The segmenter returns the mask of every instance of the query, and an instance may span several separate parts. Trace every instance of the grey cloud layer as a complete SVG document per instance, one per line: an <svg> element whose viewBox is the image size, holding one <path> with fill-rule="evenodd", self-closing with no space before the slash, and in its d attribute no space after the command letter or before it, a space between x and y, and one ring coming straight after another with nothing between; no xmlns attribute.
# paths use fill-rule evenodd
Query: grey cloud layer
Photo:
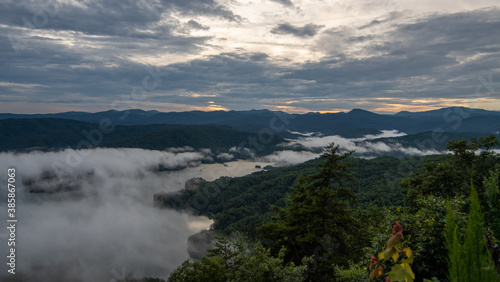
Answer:
<svg viewBox="0 0 500 282"><path fill-rule="evenodd" d="M26 26L25 18L34 22L41 11L46 11L50 18L44 28L59 30L65 30L81 32L88 34L148 38L161 38L172 35L170 31L175 30L179 24L172 16L174 11L189 16L207 16L221 18L230 21L242 21L241 17L235 14L226 7L213 0L204 1L200 0L189 1L175 0L152 1L140 0L119 0L101 1L95 0L76 3L69 2L61 3L57 1L49 1L42 4L33 0L26 0L22 1L11 1L4 3L0 13L0 22L12 26ZM40 15L38 21L44 21Z"/></svg>
<svg viewBox="0 0 500 282"><path fill-rule="evenodd" d="M395 30L385 35L387 39L381 42L377 41L366 47L367 53L379 54L360 59L352 59L335 56L330 60L306 65L301 69L290 73L285 77L312 80L324 85L331 84L339 93L348 93L355 97L384 97L389 90L398 90L403 92L400 96L413 97L462 97L473 94L474 87L478 84L476 77L481 74L494 72L500 62L500 40L494 37L492 32L500 27L499 9L488 9L486 10L445 15L434 15L423 19L419 19L416 23L397 26ZM347 34L344 40L349 41L353 38Z"/></svg>
<svg viewBox="0 0 500 282"><path fill-rule="evenodd" d="M163 65L161 71L167 74L158 88L148 94L146 101L184 104L196 106L205 105L211 101L232 109L262 108L278 104L280 99L299 100L298 106L312 110L324 110L334 107L347 109L357 107L351 100L366 99L365 109L379 103L371 98L391 98L393 103L401 103L398 99L437 98L471 98L478 83L477 77L492 75L494 83L500 79L498 68L500 64L500 39L495 35L500 26L500 11L497 7L451 14L434 14L404 22L405 16L400 13L389 13L386 17L375 19L357 27L322 27L313 23L299 27L284 22L271 30L279 37L287 34L303 38L315 38L316 48L328 54L319 61L286 67L269 59L265 49L259 54L244 52L223 53L181 63ZM190 36L189 30L211 30L210 26L194 18L184 23L169 15L174 11L189 16L204 16L221 18L229 22L238 22L244 19L216 1L91 1L82 6L61 3L57 15L49 19L47 25L24 37L25 47L15 54L8 37L0 37L0 60L4 66L0 69L0 101L17 101L94 104L107 107L121 95L129 94L132 87L140 85L147 72L145 63L127 58L128 54L136 56L143 54L160 56L164 50L170 53L195 54L205 49L211 37ZM6 35L22 33L23 17L30 18L36 11L36 1L2 3L0 11L0 32ZM216 96L179 96L183 91L210 92ZM35 37L36 32L47 31L57 31L57 37ZM334 104L327 104L321 99L337 99ZM498 96L498 91L479 94ZM74 45L68 44L67 39L82 43ZM37 84L29 89L19 84ZM289 6L291 1L277 1Z"/></svg>

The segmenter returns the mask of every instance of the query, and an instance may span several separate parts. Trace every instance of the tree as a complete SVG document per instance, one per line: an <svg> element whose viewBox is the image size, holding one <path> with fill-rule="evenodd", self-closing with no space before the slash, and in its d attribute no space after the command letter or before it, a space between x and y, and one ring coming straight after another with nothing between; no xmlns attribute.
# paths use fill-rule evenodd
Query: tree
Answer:
<svg viewBox="0 0 500 282"><path fill-rule="evenodd" d="M452 152L452 155L438 159L430 160L425 163L424 166L414 172L411 177L404 180L401 184L405 189L405 200L407 204L418 209L415 205L415 201L420 196L430 195L446 197L453 197L460 194L468 197L470 190L469 186L471 178L478 192L479 198L483 204L486 204L484 192L483 179L489 176L491 170L494 170L496 165L500 162L500 156L491 149L500 144L494 135L488 137L473 138L469 144L465 139L450 141L447 146L448 150Z"/></svg>
<svg viewBox="0 0 500 282"><path fill-rule="evenodd" d="M339 147L332 144L326 147L326 151L322 156L323 162L318 166L319 172L308 177L299 177L293 186L284 208L276 208L277 214L273 222L264 225L259 229L265 242L269 242L276 252L283 246L287 249L286 259L299 264L304 257L314 257L315 261L314 265L309 268L308 279L313 280L323 280L330 276L332 280L333 265L346 265L349 260L358 260L362 254L361 250L364 244L369 242L362 236L364 232L359 221L355 220L354 211L350 208L355 202L355 196L352 191L344 187L345 181L352 181L353 177L345 161L353 152L339 154Z"/></svg>
<svg viewBox="0 0 500 282"><path fill-rule="evenodd" d="M446 278L447 272L447 267L446 260L448 253L445 244L444 229L445 231L446 199L436 196L429 195L420 197L416 201L419 210L405 208L400 208L392 220L398 220L405 228L405 237L408 238L409 245L415 253L412 269L417 277L436 277L440 279ZM465 201L460 198L453 198L450 202L453 207L454 214L459 222L465 221L465 215L458 211L465 206Z"/></svg>
<svg viewBox="0 0 500 282"><path fill-rule="evenodd" d="M500 172L500 165L495 171L490 171L489 177L484 177L483 184L485 188L485 198L487 206L485 210L485 218L490 224L492 232L497 239L500 238L500 188L499 184Z"/></svg>
<svg viewBox="0 0 500 282"><path fill-rule="evenodd" d="M500 155L491 149L495 146L498 146L499 142L494 135L477 139L473 138L469 144L465 139L449 141L447 147L453 154L429 161L401 183L405 190L405 201L414 214L421 209L420 198L432 196L448 199L468 198L470 194L470 187L471 181L475 188L484 213L486 227L494 236L493 240L500 238L500 193L498 192ZM462 211L466 211L468 207L464 206Z"/></svg>
<svg viewBox="0 0 500 282"><path fill-rule="evenodd" d="M447 215L446 232L445 236L446 240L446 246L448 250L448 266L449 272L448 277L450 281L499 281L500 278L496 272L490 255L486 247L486 242L483 216L481 212L478 195L473 186L471 184L470 203L470 209L467 222L465 237L462 244L460 241L460 237L458 234L458 229L453 212L448 203Z"/></svg>
<svg viewBox="0 0 500 282"><path fill-rule="evenodd" d="M175 282L234 281L249 281L276 282L280 281L293 282L303 281L303 277L308 261L304 260L305 265L297 266L292 263L285 263L283 259L286 250L283 248L276 257L271 256L269 249L264 248L259 242L253 246L248 250L245 246L242 238L232 239L219 235L214 249L209 250L208 254L199 261L191 262L187 260L170 275L168 281Z"/></svg>
<svg viewBox="0 0 500 282"><path fill-rule="evenodd" d="M406 214L399 220L406 225L406 229L412 237L412 248L415 252L415 261L412 267L418 277L430 277L435 276L440 279L446 279L446 259L450 256L445 244L449 244L453 234L452 230L445 231L446 223L453 221L450 219L446 220L447 200L448 198L452 207L454 217L458 226L467 221L468 206L467 201L470 195L471 179L476 191L485 215L485 226L489 230L495 230L498 214L496 208L498 199L495 187L499 176L491 175L490 171L494 170L500 160L499 155L491 149L499 143L494 135L477 139L472 138L469 143L466 139L449 141L447 147L452 154L436 158L430 159L401 184L405 189ZM456 269L464 268L455 265ZM459 230L458 234L464 233Z"/></svg>

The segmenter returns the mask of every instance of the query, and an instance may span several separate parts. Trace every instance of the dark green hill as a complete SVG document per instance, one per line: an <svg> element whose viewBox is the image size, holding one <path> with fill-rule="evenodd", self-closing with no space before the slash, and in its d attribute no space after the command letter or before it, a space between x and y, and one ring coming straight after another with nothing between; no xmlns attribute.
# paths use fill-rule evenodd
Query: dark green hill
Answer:
<svg viewBox="0 0 500 282"><path fill-rule="evenodd" d="M212 149L214 153L218 151L227 151L232 147L242 146L251 149L255 149L249 143L248 137L255 137L253 133L233 129L227 126L217 125L160 125L115 126L106 130L101 130L100 125L96 124L72 120L52 118L32 118L28 119L8 119L0 120L0 151L12 151L51 150L67 148L87 148L90 143L94 147L120 147L162 150L172 147L180 147L189 146L195 149L206 148ZM260 144L263 150L255 150L256 155L268 154L275 149L275 145L285 141L278 136L274 136L272 141L267 144Z"/></svg>
<svg viewBox="0 0 500 282"><path fill-rule="evenodd" d="M175 125L161 130L135 135L119 141L107 143L105 147L116 147L139 148L155 150L163 150L168 148L188 146L195 149L208 148L215 152L219 151L223 152L227 151L231 148L240 146L249 148L255 150L256 155L263 155L272 153L275 149L277 144L284 142L282 138L275 136L271 142L262 146L262 151L249 144L248 138L254 135L250 133L233 129L227 126L215 125Z"/></svg>
<svg viewBox="0 0 500 282"><path fill-rule="evenodd" d="M7 151L30 150L34 149L43 150L64 148L71 147L75 147L84 137L82 134L83 129L89 131L95 129L96 125L80 121L48 118L41 118L39 119L10 119L0 120L0 151Z"/></svg>
<svg viewBox="0 0 500 282"><path fill-rule="evenodd" d="M296 166L280 168L272 168L268 170L237 178L224 177L212 182L204 182L196 189L188 189L173 193L161 193L155 195L155 202L156 206L185 210L190 210L198 214L206 215L215 220L214 228L228 232L235 231L243 232L251 236L256 236L255 228L271 218L273 213L271 205L284 206L286 194L290 191L290 187L299 175L308 175L316 172L316 166L321 162L320 158ZM409 175L414 169L422 164L425 158L418 157L401 159L393 157L381 157L370 160L353 158L349 160L352 164L351 170L358 181L347 186L356 193L359 205L365 207L371 204L379 206L386 206L401 205L403 201L402 189L399 184L401 180Z"/></svg>

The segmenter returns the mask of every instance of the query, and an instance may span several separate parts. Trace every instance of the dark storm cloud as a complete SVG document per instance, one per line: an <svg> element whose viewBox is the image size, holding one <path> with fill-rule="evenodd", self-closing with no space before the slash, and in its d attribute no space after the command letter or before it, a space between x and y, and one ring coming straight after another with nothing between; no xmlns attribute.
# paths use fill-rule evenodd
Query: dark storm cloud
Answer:
<svg viewBox="0 0 500 282"><path fill-rule="evenodd" d="M324 26L320 25L316 25L312 23L307 24L301 27L302 26L295 26L288 23L282 23L275 27L271 30L271 33L276 34L286 35L287 34L293 35L299 37L311 37L317 34L319 30Z"/></svg>

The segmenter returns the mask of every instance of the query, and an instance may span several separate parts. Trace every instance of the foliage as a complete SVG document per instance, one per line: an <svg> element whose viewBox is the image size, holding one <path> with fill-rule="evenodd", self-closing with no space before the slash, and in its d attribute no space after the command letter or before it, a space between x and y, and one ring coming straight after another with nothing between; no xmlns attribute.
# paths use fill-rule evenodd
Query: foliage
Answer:
<svg viewBox="0 0 500 282"><path fill-rule="evenodd" d="M446 273L446 260L447 252L444 243L445 239L443 233L445 226L446 200L440 197L429 195L418 199L417 203L419 207L418 211L414 212L410 209L406 209L406 215L401 219L405 224L408 236L411 236L411 245L415 253L415 260L413 267L416 274L420 277L437 277L441 279L445 277ZM455 209L455 213L461 222L465 220L465 215L458 211L465 205L465 201L460 198L456 198L453 202Z"/></svg>
<svg viewBox="0 0 500 282"><path fill-rule="evenodd" d="M424 166L417 170L408 178L403 181L402 185L405 189L405 200L411 207L418 208L415 202L420 196L433 194L434 196L447 197L453 197L457 195L463 195L468 196L470 179L473 179L474 186L478 188L479 197L484 203L484 194L483 179L489 176L490 170L494 170L496 164L500 162L500 156L490 149L500 143L493 134L488 137L482 137L478 139L473 138L469 144L466 139L449 141L447 148L453 155L427 161Z"/></svg>
<svg viewBox="0 0 500 282"><path fill-rule="evenodd" d="M417 168L421 166L425 159L431 158L429 157L413 157L399 158L388 156L384 156L369 160L357 158L351 158L352 165L350 169L357 181L348 183L346 186L352 190L356 195L357 201L360 205L365 206L372 204L380 207L385 206L396 206L404 204L404 197L400 183L404 178L409 176Z"/></svg>
<svg viewBox="0 0 500 282"><path fill-rule="evenodd" d="M234 232L241 232L252 238L257 238L256 228L270 221L274 211L270 206L284 207L286 195L290 193L291 187L299 175L306 177L315 173L317 165L325 159L320 158L296 166L277 168L267 168L267 171L257 172L246 176L235 178L226 177L210 182L204 183L196 190L182 190L159 202L161 206L182 210L191 209L194 213L208 216L214 220L214 228L227 234ZM353 158L348 159L353 165L349 167L357 181L345 183L345 188L351 189L356 195L357 203L360 209L356 217L362 216L363 220L374 221L370 213L375 211L373 206L394 206L403 204L403 196L399 182L423 162L425 158L418 157L401 159L393 157L382 157L370 160ZM378 228L380 224L365 225L366 231L373 226ZM195 205L198 201L207 204L201 206ZM371 206L371 211L365 211ZM161 195L155 197L160 200Z"/></svg>
<svg viewBox="0 0 500 282"><path fill-rule="evenodd" d="M473 185L471 185L470 202L470 209L467 222L465 237L461 243L457 224L450 205L448 205L447 213L446 217L447 221L446 226L446 246L449 252L448 259L448 267L449 271L448 278L452 281L499 281L500 278L496 272L490 255L486 247L486 240L484 236L485 233L483 216L480 210L480 206L478 196Z"/></svg>
<svg viewBox="0 0 500 282"><path fill-rule="evenodd" d="M269 243L275 251L283 246L288 250L286 258L297 263L304 257L314 256L315 266L309 269L309 280L320 280L331 279L332 265L345 265L348 260L355 260L359 259L363 245L367 238L360 221L355 218L352 207L355 201L355 195L343 185L348 181L352 181L352 174L348 168L348 164L341 162L349 157L352 152L338 154L339 147L331 144L323 155L323 162L318 165L318 173L305 177L300 177L294 185L284 208L276 207L277 215L272 222L264 225L259 229L265 242Z"/></svg>
<svg viewBox="0 0 500 282"><path fill-rule="evenodd" d="M133 125L127 126L111 124L106 124L103 131L99 124L56 118L31 118L29 119L12 119L0 120L0 132L4 138L0 139L0 151L14 150L18 151L35 149L40 150L52 150L68 148L88 147L139 148L157 150L163 150L170 147L180 147L189 146L195 149L209 148L214 152L220 151L227 152L232 147L237 147L243 144L249 149L254 149L256 155L267 155L276 150L276 145L285 141L282 137L276 136L265 146L260 146L258 151L248 144L248 138L254 134L221 125L173 125L165 124ZM78 145L82 141L87 141L86 145ZM245 157L241 155L237 157Z"/></svg>
<svg viewBox="0 0 500 282"><path fill-rule="evenodd" d="M442 235L445 229L445 199L450 199L458 226L462 226L462 222L466 221L465 215L468 209L465 203L470 194L471 179L477 192L484 214L484 220L485 228L494 234L491 245L494 246L494 240L500 237L499 219L500 213L498 206L499 197L498 192L498 176L495 172L498 168L500 156L490 148L499 144L496 137L492 135L478 139L474 139L469 143L463 139L449 142L448 147L453 154L428 161L407 179L402 182L402 186L406 189L405 199L409 206L407 218L411 221L407 225L415 239L412 243L416 252L414 268L415 273L421 277L430 277L435 276L440 279L445 279L447 274L443 270L448 269L443 264L449 256L445 246L446 238ZM415 217L420 214L426 214L426 220L434 220L431 225ZM428 205L428 199L434 199L434 204ZM466 230L459 230L460 235ZM420 226L427 226L427 228L420 228Z"/></svg>
<svg viewBox="0 0 500 282"><path fill-rule="evenodd" d="M429 195L418 199L419 210L415 211L407 207L394 207L383 209L381 214L374 214L373 223L363 218L363 222L367 225L371 225L378 222L378 227L374 228L370 235L372 245L365 250L365 254L374 254L386 246L387 237L384 235L392 226L391 222L398 221L405 227L405 233L406 242L413 251L414 259L412 266L413 271L417 277L436 277L440 279L445 279L447 274L447 266L446 261L447 255L447 251L444 244L444 236L446 205L446 200L440 197L433 196ZM461 198L451 199L451 204L459 222L466 222L466 217L462 211L466 206L465 200ZM370 255L364 259L369 259Z"/></svg>
<svg viewBox="0 0 500 282"><path fill-rule="evenodd" d="M392 236L388 239L386 247L383 252L379 253L377 257L372 256L369 268L370 271L369 280L385 278L385 281L402 281L411 282L415 279L415 275L412 270L410 264L412 264L414 258L412 250L407 246L407 242L403 240L404 238L402 226L397 220L392 229Z"/></svg>
<svg viewBox="0 0 500 282"><path fill-rule="evenodd" d="M455 278L459 277L462 266L463 267L461 259L461 249L460 242L458 234L458 227L456 221L456 217L454 212L449 201L447 203L446 219L445 234L445 243L448 253L448 257L447 261L448 265L448 277L452 282L454 277Z"/></svg>
<svg viewBox="0 0 500 282"><path fill-rule="evenodd" d="M277 257L271 256L270 251L262 246L260 243L255 244L248 252L241 238L235 239L231 239L219 236L215 244L215 248L210 250L208 254L199 261L192 262L186 261L170 275L168 281L181 281L185 282L210 281L261 281L265 282L278 281L286 281L290 282L303 281L303 274L310 260L304 259L304 266L296 266L292 263L284 264L284 257L285 249L281 250Z"/></svg>
<svg viewBox="0 0 500 282"><path fill-rule="evenodd" d="M186 189L181 191L172 198L162 201L161 205L168 208L174 208L180 210L190 210L195 213L208 216L214 220L214 229L229 234L233 232L240 232L251 238L257 238L256 228L271 218L272 210L271 205L280 206L285 206L285 196L300 173L310 174L314 172L317 161L311 161L297 166L281 168L271 168L266 171L257 172L247 176L235 178L223 177L212 182L203 183L198 189Z"/></svg>
<svg viewBox="0 0 500 282"><path fill-rule="evenodd" d="M484 177L483 182L485 189L485 196L487 207L485 214L485 219L491 223L491 228L494 235L498 238L500 238L500 188L499 184L500 174L500 168L498 168L500 165L497 165L496 171L490 171L490 175L488 177Z"/></svg>
<svg viewBox="0 0 500 282"><path fill-rule="evenodd" d="M334 269L334 274L336 281L343 282L362 282L366 281L367 276L366 273L366 265L365 267L362 261L360 261L360 263L355 264L351 261L350 260L347 267L343 267L335 265L333 269Z"/></svg>

